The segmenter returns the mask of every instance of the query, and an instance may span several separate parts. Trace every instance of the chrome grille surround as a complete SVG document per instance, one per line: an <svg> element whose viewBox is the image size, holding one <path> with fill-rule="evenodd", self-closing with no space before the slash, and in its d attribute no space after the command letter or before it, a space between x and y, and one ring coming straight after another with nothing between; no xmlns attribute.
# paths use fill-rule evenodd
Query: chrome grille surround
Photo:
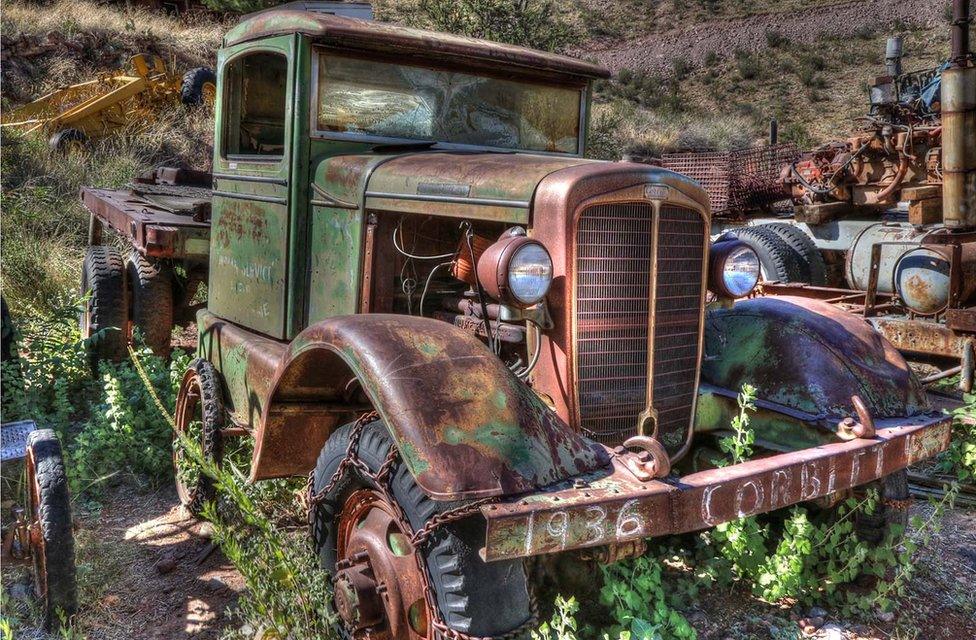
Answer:
<svg viewBox="0 0 976 640"><path fill-rule="evenodd" d="M578 425L584 434L608 446L616 446L641 430L644 415L657 416L655 433L674 459L682 453L691 429L697 390L707 253L707 222L702 213L692 208L646 202L601 203L582 209L575 225L574 355Z"/></svg>

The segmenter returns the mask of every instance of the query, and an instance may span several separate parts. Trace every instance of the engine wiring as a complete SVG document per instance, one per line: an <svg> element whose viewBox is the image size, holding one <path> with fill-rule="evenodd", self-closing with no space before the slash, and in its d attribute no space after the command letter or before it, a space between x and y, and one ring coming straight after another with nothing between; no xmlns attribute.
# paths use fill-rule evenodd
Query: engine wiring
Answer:
<svg viewBox="0 0 976 640"><path fill-rule="evenodd" d="M456 254L456 250L449 253L434 255L418 255L407 252L402 246L402 219L393 232L393 244L395 249L404 256L411 259L422 260L443 260L449 258L453 258ZM400 241L398 241L398 234L400 237Z"/></svg>
<svg viewBox="0 0 976 640"><path fill-rule="evenodd" d="M474 269L474 276L479 303L482 313L482 321L484 326L489 349L497 355L500 351L500 344L496 344L491 330L491 326L486 299L486 295L483 288L476 268ZM466 243L471 259L473 265L477 265L478 260L474 249L473 240L474 232L472 226L468 221L461 222L461 227L464 231Z"/></svg>
<svg viewBox="0 0 976 640"><path fill-rule="evenodd" d="M418 313L420 317L424 317L424 306L426 297L433 277L437 271L443 267L452 265L455 261L451 260L451 261L442 262L432 268L427 278L420 297Z"/></svg>
<svg viewBox="0 0 976 640"><path fill-rule="evenodd" d="M392 240L395 250L406 258L400 270L401 289L405 296L408 314L414 315L413 297L418 287L418 275L414 260L428 261L443 260L430 269L421 290L417 312L420 317L425 317L425 304L436 274L442 269L456 264L459 251L432 255L421 255L405 248L402 219L393 230ZM501 342L495 339L488 312L487 297L475 270L475 286L488 348L498 356L501 351ZM538 363L542 346L541 331L533 331L534 337L534 348L530 351L531 357L526 365L520 356L513 362L507 365L514 375L525 382ZM460 226L472 263L476 263L477 258L473 242L474 230L469 221L463 221Z"/></svg>

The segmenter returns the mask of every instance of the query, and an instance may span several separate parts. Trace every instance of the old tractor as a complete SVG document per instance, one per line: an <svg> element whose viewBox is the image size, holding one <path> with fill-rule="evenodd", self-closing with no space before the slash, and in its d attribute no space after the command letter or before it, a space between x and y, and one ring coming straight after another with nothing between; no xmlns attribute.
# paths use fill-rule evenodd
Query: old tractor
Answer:
<svg viewBox="0 0 976 640"><path fill-rule="evenodd" d="M216 84L213 70L205 67L191 69L181 76L158 56L139 54L131 58L129 68L100 74L96 79L60 88L28 104L3 114L2 127L29 132L43 132L50 136L49 145L53 150L67 151L82 145L90 139L110 134L130 123L152 118L161 104L180 101L186 105L213 104Z"/></svg>
<svg viewBox="0 0 976 640"><path fill-rule="evenodd" d="M858 531L877 540L887 523L905 522L905 467L948 447L951 419L930 407L920 384L898 352L862 320L826 303L789 298L749 299L761 268L755 252L733 237L711 243L709 200L695 181L658 167L584 159L591 82L609 72L574 59L502 44L305 11L274 10L249 18L226 34L219 55L207 307L198 312L198 356L184 376L177 402L175 425L217 463L242 438L251 442L250 481L308 475L311 533L322 567L334 580L334 608L346 633L358 638L514 637L535 624L534 583L548 561L608 560L641 553L648 537L695 530L802 502L829 503L866 484L877 487L883 499L877 517ZM768 456L716 469L703 452L727 429L745 383L756 387L755 435ZM178 494L191 512L215 496L209 478L177 471ZM92 294L96 308L109 308L119 300Z"/></svg>

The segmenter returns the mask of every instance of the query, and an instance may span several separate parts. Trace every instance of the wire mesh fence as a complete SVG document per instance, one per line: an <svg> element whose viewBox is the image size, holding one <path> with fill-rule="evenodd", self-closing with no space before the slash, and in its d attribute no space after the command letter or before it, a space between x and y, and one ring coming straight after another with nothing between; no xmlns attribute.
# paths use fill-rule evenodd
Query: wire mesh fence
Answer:
<svg viewBox="0 0 976 640"><path fill-rule="evenodd" d="M663 167L687 176L699 182L709 195L713 216L730 216L747 211L766 207L789 197L789 190L778 181L783 165L796 161L799 156L799 149L792 142L768 146L747 148L721 152L686 152L665 154L662 159Z"/></svg>

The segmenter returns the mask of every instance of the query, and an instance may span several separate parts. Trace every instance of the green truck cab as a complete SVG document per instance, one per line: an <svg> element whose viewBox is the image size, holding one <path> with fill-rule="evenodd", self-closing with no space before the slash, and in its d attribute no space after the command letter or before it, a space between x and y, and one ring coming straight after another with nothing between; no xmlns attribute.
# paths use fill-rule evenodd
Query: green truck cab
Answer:
<svg viewBox="0 0 976 640"><path fill-rule="evenodd" d="M697 182L648 165L596 161L584 158L591 83L609 72L579 60L491 42L302 11L266 11L229 31L219 55L207 307L198 313L198 356L183 380L175 412L178 430L201 439L205 454L219 462L228 438L252 440L251 480L308 475L312 542L334 583L334 607L345 632L358 637L516 637L534 626L532 559L545 553L573 559L581 548L605 560L641 552L644 538L696 529L877 483L887 498L904 497L902 468L948 447L950 421L932 408L902 357L864 322L829 305L787 298L749 299L760 269L756 254L733 238L709 242L709 202ZM736 412L736 395L746 382L757 388L756 437L769 457L716 469L703 454ZM208 478L177 473L179 494L192 511L215 494ZM885 523L905 515L885 505Z"/></svg>

